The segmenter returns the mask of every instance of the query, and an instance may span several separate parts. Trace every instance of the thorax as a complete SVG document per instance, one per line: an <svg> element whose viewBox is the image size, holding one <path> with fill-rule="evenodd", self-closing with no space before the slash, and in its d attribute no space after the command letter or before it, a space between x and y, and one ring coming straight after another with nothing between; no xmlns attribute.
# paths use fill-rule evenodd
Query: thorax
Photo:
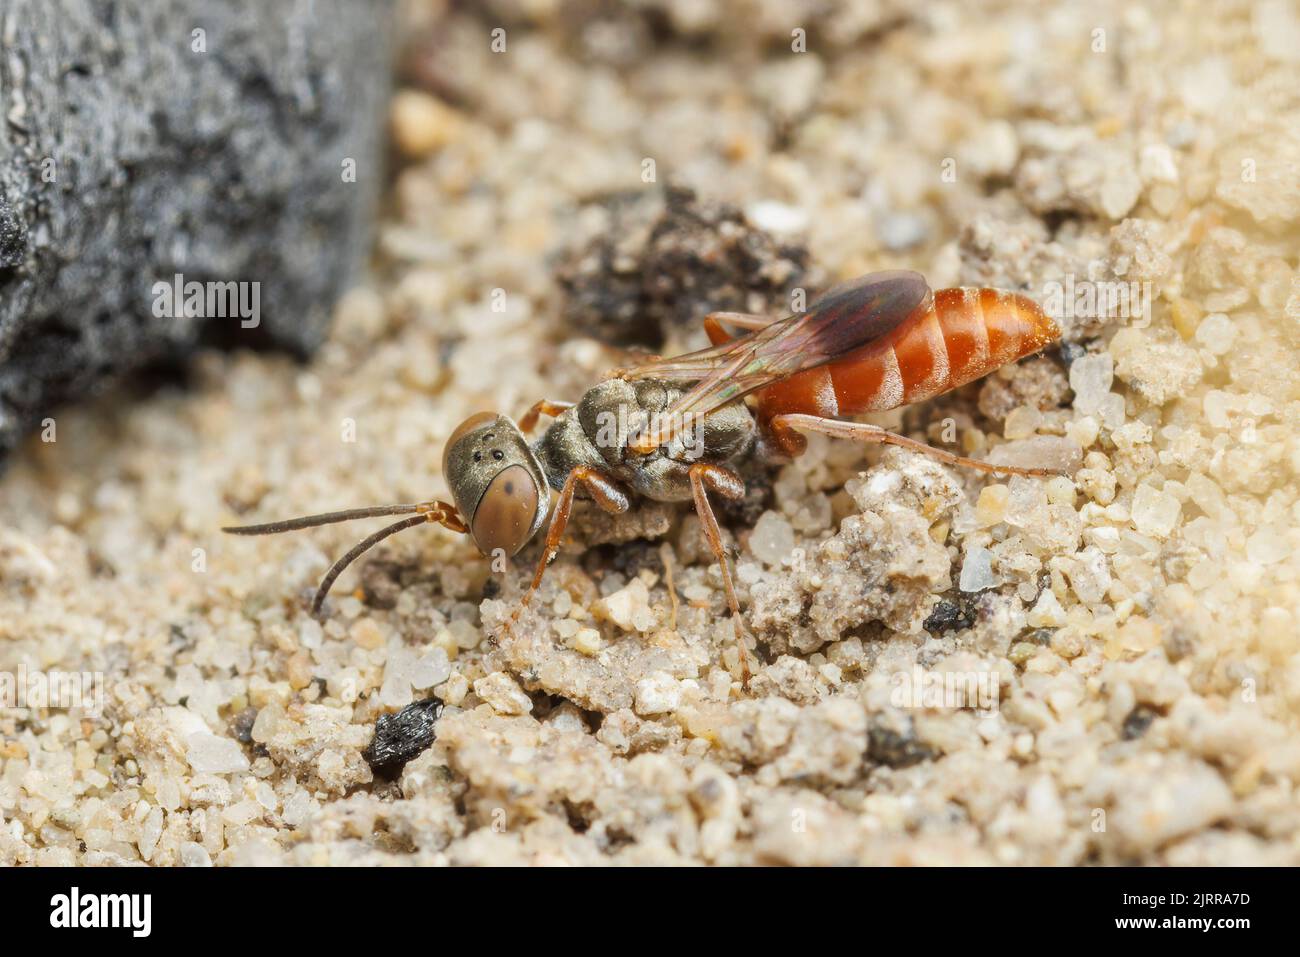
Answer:
<svg viewBox="0 0 1300 957"><path fill-rule="evenodd" d="M681 430L669 443L645 456L629 450L627 441L656 415L662 416L685 392L679 384L650 379L631 382L612 378L587 391L579 402L554 421L533 447L553 488L559 489L572 468L582 465L593 467L618 480L638 494L661 502L690 500L689 466L700 461L721 465L738 460L753 450L757 426L748 408L738 400L695 421L683 421Z"/></svg>

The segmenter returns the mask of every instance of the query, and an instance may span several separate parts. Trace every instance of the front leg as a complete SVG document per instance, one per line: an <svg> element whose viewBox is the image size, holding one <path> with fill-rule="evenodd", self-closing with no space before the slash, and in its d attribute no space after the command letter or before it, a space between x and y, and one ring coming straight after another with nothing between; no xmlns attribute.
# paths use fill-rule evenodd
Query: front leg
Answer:
<svg viewBox="0 0 1300 957"><path fill-rule="evenodd" d="M574 403L570 402L543 399L535 403L518 421L518 426L521 432L527 434L535 427L541 415L545 415L554 418L573 407Z"/></svg>
<svg viewBox="0 0 1300 957"><path fill-rule="evenodd" d="M628 496L607 476L593 468L586 466L577 466L569 473L560 492L551 516L543 551L531 582L507 622L504 632L508 634L540 585L547 567L557 553L570 517L577 487L581 486L604 511L614 514L626 512L630 506Z"/></svg>

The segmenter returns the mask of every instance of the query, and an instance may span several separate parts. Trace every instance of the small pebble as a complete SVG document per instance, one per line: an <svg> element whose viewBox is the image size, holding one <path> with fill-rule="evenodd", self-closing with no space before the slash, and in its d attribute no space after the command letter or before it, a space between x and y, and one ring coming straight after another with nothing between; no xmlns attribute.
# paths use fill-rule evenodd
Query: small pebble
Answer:
<svg viewBox="0 0 1300 957"><path fill-rule="evenodd" d="M186 741L186 759L194 770L201 773L225 774L249 770L249 763L238 743L232 739L218 736L205 732L199 732L189 736Z"/></svg>
<svg viewBox="0 0 1300 957"><path fill-rule="evenodd" d="M512 676L504 672L498 671L477 680L473 684L474 693L498 713L504 715L522 715L531 713L533 706L532 699L521 689Z"/></svg>
<svg viewBox="0 0 1300 957"><path fill-rule="evenodd" d="M961 568L959 587L963 592L976 592L995 586L998 581L992 570L992 554L987 548L975 547L968 550Z"/></svg>

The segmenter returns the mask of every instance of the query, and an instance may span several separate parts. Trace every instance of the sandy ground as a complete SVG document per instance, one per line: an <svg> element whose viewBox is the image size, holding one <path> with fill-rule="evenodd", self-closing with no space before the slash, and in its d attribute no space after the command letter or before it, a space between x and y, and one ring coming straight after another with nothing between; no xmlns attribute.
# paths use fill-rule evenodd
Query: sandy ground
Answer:
<svg viewBox="0 0 1300 957"><path fill-rule="evenodd" d="M1194 4L823 4L801 21L778 2L648 2L632 12L586 20L583 4L496 3L476 16L415 4L408 12L415 51L393 119L401 161L379 231L376 279L340 304L334 336L309 365L245 353L197 360L191 387L57 411L55 442L34 438L0 481L0 668L13 677L65 670L102 674L103 710L0 706L0 863L841 863L1300 863L1300 656L1296 638L1300 389L1300 189L1300 22L1289 2ZM658 196L669 179L743 210L752 226L806 251L810 284L898 266L922 270L935 286L987 283L1049 299L1054 283L1150 283L1146 308L1101 318L1086 303L1065 318L1066 346L883 423L972 454L1078 455L1075 481L1001 480L951 471L916 455L814 443L807 457L773 472L751 515L730 517L742 606L763 666L743 690L717 575L689 509L653 507L617 524L584 517L513 638L492 639L537 551L497 576L464 539L434 528L395 538L339 581L322 627L304 609L328 561L370 529L358 524L260 540L222 537L221 524L448 494L438 469L445 437L480 407L518 414L537 398L574 399L624 354L565 323L576 307L558 277L604 240L630 243L622 270L636 276L644 241L617 235L609 195ZM445 705L434 744L390 781L376 779L364 755L379 716L434 695Z"/></svg>

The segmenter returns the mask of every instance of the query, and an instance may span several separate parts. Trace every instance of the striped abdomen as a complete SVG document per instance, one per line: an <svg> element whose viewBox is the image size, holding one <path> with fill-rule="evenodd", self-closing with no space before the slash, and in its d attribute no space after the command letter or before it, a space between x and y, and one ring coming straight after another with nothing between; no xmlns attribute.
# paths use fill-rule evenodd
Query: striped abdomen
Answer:
<svg viewBox="0 0 1300 957"><path fill-rule="evenodd" d="M1055 323L1037 304L1023 295L987 288L951 288L938 291L888 335L828 364L798 374L760 390L757 395L760 421L785 413L801 413L830 417L884 411L936 396L981 377L1010 362L1038 351L1061 335Z"/></svg>

